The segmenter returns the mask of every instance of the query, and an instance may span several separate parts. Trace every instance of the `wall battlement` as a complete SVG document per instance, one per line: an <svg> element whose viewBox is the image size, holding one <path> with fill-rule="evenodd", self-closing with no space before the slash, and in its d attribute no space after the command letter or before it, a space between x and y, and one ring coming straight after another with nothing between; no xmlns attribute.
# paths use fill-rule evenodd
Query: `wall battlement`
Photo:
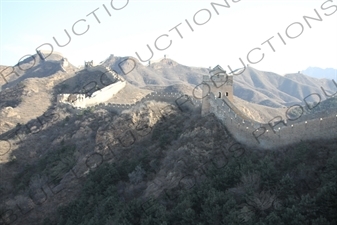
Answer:
<svg viewBox="0 0 337 225"><path fill-rule="evenodd" d="M293 144L301 141L331 139L337 138L337 110L327 115L323 113L318 118L302 121L286 121L284 115L280 115L271 120L270 123L263 124L252 120L247 117L234 106L230 101L222 99L216 98L212 92L210 95L206 97L210 104L210 113L214 113L216 117L220 119L224 125L235 139L239 142L249 147L265 149L275 149L287 145Z"/></svg>

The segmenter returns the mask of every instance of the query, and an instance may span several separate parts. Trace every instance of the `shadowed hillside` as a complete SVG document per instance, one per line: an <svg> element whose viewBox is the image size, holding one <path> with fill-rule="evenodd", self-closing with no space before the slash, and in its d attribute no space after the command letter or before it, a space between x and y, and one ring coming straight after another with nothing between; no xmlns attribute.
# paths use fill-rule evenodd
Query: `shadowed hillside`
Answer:
<svg viewBox="0 0 337 225"><path fill-rule="evenodd" d="M12 74L12 68L8 68L3 71L5 78L0 77L1 81L0 82L1 86L0 90L3 89L14 86L24 80L30 78L42 78L54 75L54 74L58 75L63 73L61 66L61 61L63 57L60 53L53 53L49 57L47 53L45 61L41 60L37 54L35 54L31 57L25 59L20 62L14 66L14 71ZM76 67L69 63L68 67L67 65L68 72L74 72L78 69ZM6 79L7 83L3 80ZM3 67L4 70L7 67Z"/></svg>
<svg viewBox="0 0 337 225"><path fill-rule="evenodd" d="M198 113L187 110L182 112L176 107L171 107L168 103L147 101L120 115L99 108L90 110L77 111L64 107L51 110L61 116L55 121L34 134L20 134L23 142L14 148L9 156L10 162L0 164L2 173L0 213L4 222L8 224L60 225L65 224L145 224L199 224L272 224L332 224L336 221L336 162L337 158L335 141L321 141L298 144L281 148L276 151L264 151L244 147L235 141L228 131L214 115L202 117Z"/></svg>

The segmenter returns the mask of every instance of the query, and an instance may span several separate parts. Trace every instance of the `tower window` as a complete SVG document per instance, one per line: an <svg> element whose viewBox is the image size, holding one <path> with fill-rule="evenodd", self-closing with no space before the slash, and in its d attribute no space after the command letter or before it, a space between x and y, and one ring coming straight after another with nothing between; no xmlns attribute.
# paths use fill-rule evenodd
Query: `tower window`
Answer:
<svg viewBox="0 0 337 225"><path fill-rule="evenodd" d="M220 91L218 97L219 98L223 97L222 96Z"/></svg>
<svg viewBox="0 0 337 225"><path fill-rule="evenodd" d="M226 92L226 96L228 97L228 92Z"/></svg>

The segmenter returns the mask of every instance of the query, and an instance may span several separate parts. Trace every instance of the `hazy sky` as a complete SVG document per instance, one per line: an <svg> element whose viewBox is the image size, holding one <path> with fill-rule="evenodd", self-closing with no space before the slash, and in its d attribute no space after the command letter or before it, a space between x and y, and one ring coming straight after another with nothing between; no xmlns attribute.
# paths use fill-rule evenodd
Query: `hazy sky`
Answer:
<svg viewBox="0 0 337 225"><path fill-rule="evenodd" d="M0 65L14 65L24 56L28 54L34 54L36 48L45 43L49 43L54 47L54 51L61 52L73 64L77 66L82 65L84 60L93 60L98 63L104 60L111 54L118 56L132 56L137 58L136 51L145 62L152 56L147 46L148 44L153 52L152 60L157 60L165 55L184 65L206 67L220 65L227 70L229 64L233 69L243 67L239 59L257 69L275 72L280 74L297 72L311 66L315 66L323 68L337 68L337 0L243 0L235 2L231 0L226 1L222 0L202 1L189 0L151 1L140 0L88 1L49 0L39 1L17 1L1 0L1 31L0 44L1 50ZM68 44L62 48L58 46L53 37L62 45ZM66 33L65 28L71 37L70 43ZM49 46L45 45L41 49L50 50ZM304 20L304 16L317 18ZM265 57L258 63L263 53ZM155 48L155 42L158 37L157 46ZM247 53L251 53L247 60ZM318 21L320 15L322 21ZM74 24L74 33L72 29Z"/></svg>

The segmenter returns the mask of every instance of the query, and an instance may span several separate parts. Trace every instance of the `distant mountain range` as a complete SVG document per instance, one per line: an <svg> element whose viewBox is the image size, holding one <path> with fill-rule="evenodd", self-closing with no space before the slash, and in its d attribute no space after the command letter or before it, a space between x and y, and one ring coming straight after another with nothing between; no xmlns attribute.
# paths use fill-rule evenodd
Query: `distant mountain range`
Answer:
<svg viewBox="0 0 337 225"><path fill-rule="evenodd" d="M272 107L280 107L289 106L295 104L304 104L303 99L313 93L319 93L323 100L327 98L321 88L322 87L328 94L332 94L336 92L337 88L331 80L327 79L319 79L310 77L300 73L296 74L287 74L284 76L270 72L260 71L251 67L247 67L240 75L234 76L234 95L249 102ZM207 75L209 70L206 68L190 67L182 65L170 59L165 59L147 66L144 66L135 59L129 60L125 57L115 57L112 55L102 64L113 69L122 74L121 67L124 71L132 71L125 76L126 80L138 87L144 86L155 85L165 86L179 84L184 84L193 88L202 83L202 75ZM309 99L308 97L307 101L315 101L315 98ZM131 70L134 66L133 61L137 62L135 68Z"/></svg>
<svg viewBox="0 0 337 225"><path fill-rule="evenodd" d="M331 79L320 79L308 76L303 73L281 75L270 72L260 71L252 67L248 67L239 75L234 75L234 94L235 96L251 103L277 108L288 106L295 104L304 104L303 99L314 93L321 95L321 102L327 98L322 90L322 87L329 96L337 92L337 87ZM171 90L184 92L190 92L197 86L202 83L202 76L209 74L209 69L200 67L189 67L178 63L171 59L167 58L155 63L146 66L138 62L137 59L129 57L117 57L111 54L101 65L111 68L121 75L137 90L140 88L146 88L152 90L161 89L165 86L172 86ZM63 58L57 55L53 55L43 63L37 62L33 68L21 73L19 77L13 74L8 77L9 84L2 85L2 88L11 87L28 78L42 78L57 75L75 81L76 86L82 86L78 83L84 84L90 82L94 75L86 75L70 64L66 72L61 71L57 62ZM32 63L28 59L21 63L21 67L28 66ZM313 71L312 74L316 74L319 68L310 68L306 71ZM307 101L318 101L317 95ZM200 93L200 86L196 89L196 93ZM322 71L329 71L332 76L332 71L327 69ZM186 94L193 95L191 93Z"/></svg>
<svg viewBox="0 0 337 225"><path fill-rule="evenodd" d="M329 68L324 69L316 67L310 67L305 70L304 69L301 73L306 75L312 77L320 79L324 78L329 79L335 79L333 80L337 81L337 69Z"/></svg>
<svg viewBox="0 0 337 225"><path fill-rule="evenodd" d="M303 100L308 96L314 93L320 94L322 102L327 98L321 88L324 88L328 95L336 93L337 87L331 80L325 79L319 79L306 76L303 74L287 74L284 76L270 72L260 71L250 67L249 67L240 75L234 77L234 95L235 95L247 101L272 107L290 106L294 104L304 104ZM308 102L319 101L318 96L316 95L311 95L314 97L306 99Z"/></svg>

